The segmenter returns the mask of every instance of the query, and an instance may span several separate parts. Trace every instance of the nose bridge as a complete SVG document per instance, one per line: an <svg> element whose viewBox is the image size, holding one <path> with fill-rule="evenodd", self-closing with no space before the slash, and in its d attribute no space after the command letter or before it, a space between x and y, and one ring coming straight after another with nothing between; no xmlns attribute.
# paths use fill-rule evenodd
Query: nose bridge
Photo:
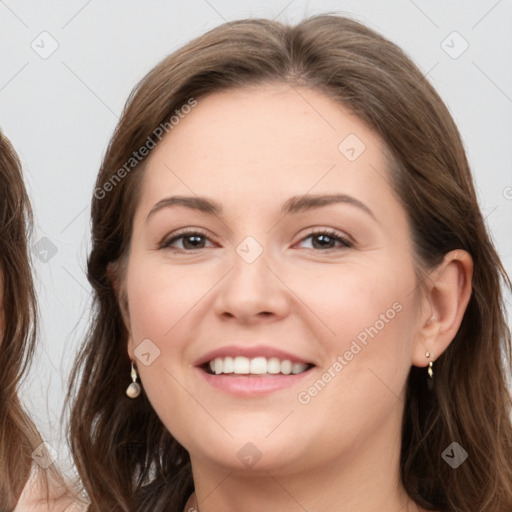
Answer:
<svg viewBox="0 0 512 512"><path fill-rule="evenodd" d="M232 270L228 274L217 296L216 307L217 313L246 319L262 313L267 314L271 313L279 316L285 313L287 300L281 283L268 267L272 267L270 253L253 236L248 236L236 247L232 260Z"/></svg>

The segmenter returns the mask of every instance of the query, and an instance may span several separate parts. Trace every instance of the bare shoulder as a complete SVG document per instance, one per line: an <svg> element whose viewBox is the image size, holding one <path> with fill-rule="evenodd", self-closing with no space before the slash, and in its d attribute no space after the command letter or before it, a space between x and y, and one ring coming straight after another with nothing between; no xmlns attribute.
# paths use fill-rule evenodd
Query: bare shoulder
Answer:
<svg viewBox="0 0 512 512"><path fill-rule="evenodd" d="M48 500L37 497L33 497L29 495L24 495L19 501L14 511L15 512L86 512L87 508L86 504L68 499L52 499Z"/></svg>
<svg viewBox="0 0 512 512"><path fill-rule="evenodd" d="M46 478L34 471L24 488L14 512L86 512L87 508L87 504L80 500L77 492L76 496L72 491L72 487L64 484L63 481L58 481Z"/></svg>

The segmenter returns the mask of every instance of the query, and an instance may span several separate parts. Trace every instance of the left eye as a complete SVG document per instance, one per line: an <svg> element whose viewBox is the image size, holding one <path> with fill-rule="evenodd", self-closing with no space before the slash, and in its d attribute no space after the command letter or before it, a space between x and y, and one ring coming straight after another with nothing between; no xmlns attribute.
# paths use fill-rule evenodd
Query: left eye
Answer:
<svg viewBox="0 0 512 512"><path fill-rule="evenodd" d="M200 232L188 232L182 233L162 242L161 248L171 248L179 251L183 251L187 252L208 247L206 244L209 240L207 236ZM311 239L312 245L310 249L323 251L326 250L335 249L337 243L339 248L348 248L353 246L351 241L335 232L329 231L318 231L312 233L301 239L300 244L305 241ZM181 247L176 246L177 241L181 243Z"/></svg>
<svg viewBox="0 0 512 512"><path fill-rule="evenodd" d="M311 233L300 241L303 241L310 239L312 240L312 249L324 250L335 249L336 242L337 243L341 244L341 248L346 247L344 248L352 247L353 244L346 238L340 235L335 232L329 231L319 231Z"/></svg>

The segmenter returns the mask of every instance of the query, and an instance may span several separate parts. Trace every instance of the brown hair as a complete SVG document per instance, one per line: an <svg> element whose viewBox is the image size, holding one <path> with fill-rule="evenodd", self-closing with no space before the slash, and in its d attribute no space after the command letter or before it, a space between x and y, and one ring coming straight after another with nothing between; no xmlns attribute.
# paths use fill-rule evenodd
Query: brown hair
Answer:
<svg viewBox="0 0 512 512"><path fill-rule="evenodd" d="M27 192L24 185L21 164L15 151L8 139L0 132L0 267L2 287L0 291L3 305L2 318L3 330L0 334L0 373L2 381L0 394L0 511L12 512L26 488L28 492L23 495L23 506L48 506L48 510L57 510L53 506L64 507L78 500L68 484L54 465L44 470L34 463L32 453L43 441L36 427L25 411L18 395L19 386L30 365L36 347L37 311L28 245L32 227L32 212Z"/></svg>
<svg viewBox="0 0 512 512"><path fill-rule="evenodd" d="M27 240L28 230L31 223L31 209L22 178L20 161L10 143L0 131L0 268L3 280L2 294L4 307L1 313L4 327L0 341L0 374L2 378L0 389L0 483L0 510L9 512L13 509L30 474L32 460L31 453L41 441L36 429L24 411L18 397L18 387L23 375L27 368L35 346L35 298L27 248Z"/></svg>
<svg viewBox="0 0 512 512"><path fill-rule="evenodd" d="M212 92L261 84L282 83L319 90L346 107L375 130L385 142L392 157L390 167L391 182L409 217L418 268L425 277L453 248L469 251L474 261L473 292L456 338L436 363L434 390L427 389L424 369L410 368L402 430L401 477L408 495L425 509L464 512L491 512L512 510L512 433L506 375L511 363L510 332L506 324L501 285L512 286L484 225L461 138L447 108L420 71L398 47L375 32L350 19L328 14L312 17L292 26L261 19L235 21L219 26L165 58L138 85L128 101L99 171L92 206L92 249L88 262L88 278L94 290L95 304L91 328L74 368L69 398L73 401L70 434L73 454L93 511L181 511L193 487L189 456L159 420L144 393L136 402L124 397L130 366L127 350L127 335L118 298L109 278L109 265L121 262L128 252L137 195L146 160L126 171L132 153L149 142L156 144L155 130L191 98L199 99ZM455 440L470 454L468 460L454 471L440 455Z"/></svg>

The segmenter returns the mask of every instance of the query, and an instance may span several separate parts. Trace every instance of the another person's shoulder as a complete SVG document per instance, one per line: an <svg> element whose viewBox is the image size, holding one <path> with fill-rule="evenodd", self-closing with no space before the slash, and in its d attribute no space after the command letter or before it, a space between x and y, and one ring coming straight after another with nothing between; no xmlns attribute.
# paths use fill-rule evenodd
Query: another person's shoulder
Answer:
<svg viewBox="0 0 512 512"><path fill-rule="evenodd" d="M43 474L39 471L33 470L29 479L26 484L15 509L14 512L86 512L88 506L79 498L78 493L74 494L69 486L65 485L63 480L54 478Z"/></svg>

